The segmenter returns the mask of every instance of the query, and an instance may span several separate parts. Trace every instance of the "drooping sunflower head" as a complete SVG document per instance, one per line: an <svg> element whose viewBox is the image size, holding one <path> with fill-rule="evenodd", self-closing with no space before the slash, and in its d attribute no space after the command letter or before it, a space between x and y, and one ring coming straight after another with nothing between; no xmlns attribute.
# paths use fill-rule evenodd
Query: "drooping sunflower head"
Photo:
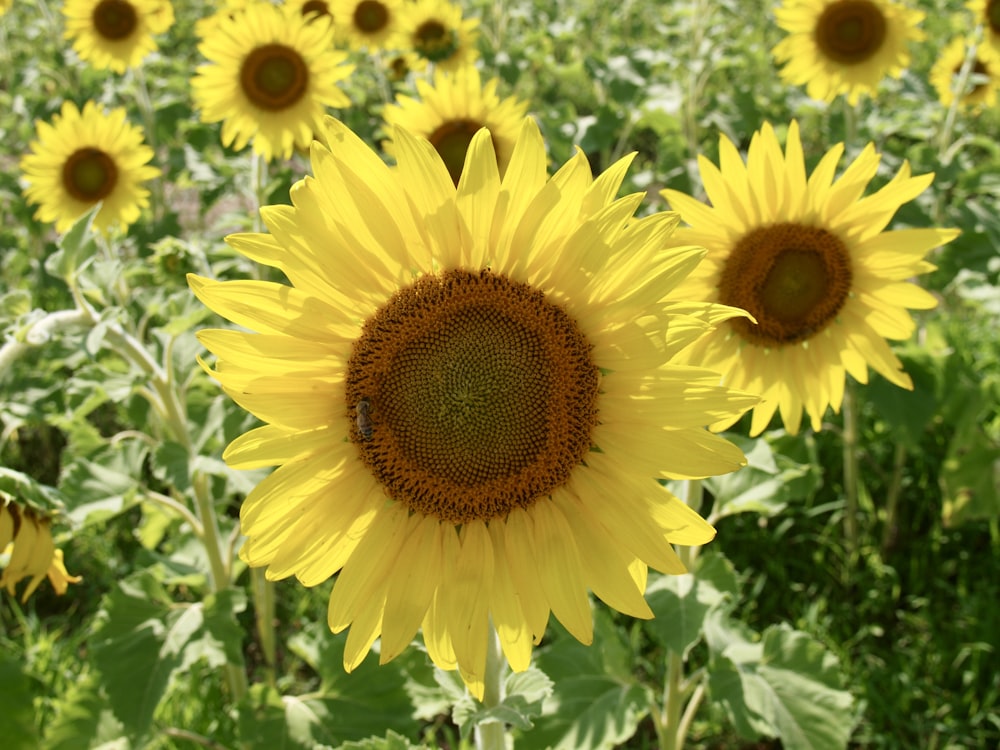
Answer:
<svg viewBox="0 0 1000 750"><path fill-rule="evenodd" d="M996 56L984 48L978 48L969 66L967 75L964 79L964 92L960 97L960 104L969 107L991 107L997 103L997 90L1000 85L1000 56ZM970 48L968 41L962 36L951 41L940 54L930 73L930 80L944 106L949 107L955 100L958 87L963 84L963 71Z"/></svg>
<svg viewBox="0 0 1000 750"><path fill-rule="evenodd" d="M152 149L144 144L142 129L127 123L125 109L119 108L105 114L92 102L88 102L81 113L73 103L65 101L60 113L54 116L51 124L40 121L36 123L37 139L30 144L30 152L22 157L20 167L27 186L24 191L27 201L38 205L36 216L40 221L54 222L57 231L64 232L81 216L100 201L101 207L94 220L94 228L103 232L114 226L125 228L137 220L142 209L148 205L149 192L141 183L160 175L160 170L147 164L154 156Z"/></svg>
<svg viewBox="0 0 1000 750"><path fill-rule="evenodd" d="M220 19L216 30L198 46L208 62L199 67L192 81L193 96L204 122L222 122L222 142L238 151L252 141L253 150L267 159L289 158L295 148L307 148L328 107L345 107L350 102L337 84L352 72L353 66L344 64L347 54L334 48L330 17L305 18L300 14L265 3L255 3L233 18Z"/></svg>
<svg viewBox="0 0 1000 750"><path fill-rule="evenodd" d="M733 143L723 135L720 140L720 168L703 157L698 160L710 207L676 190L664 190L663 195L690 226L677 231L676 241L701 244L709 251L703 264L671 295L719 302L748 310L757 322L735 318L685 352L688 359L722 371L725 383L763 396L754 412L750 433L759 435L779 408L787 431L798 431L804 408L816 430L828 406L840 409L847 374L866 384L869 366L898 386L912 389L912 383L885 339L907 339L916 328L908 310L935 307L936 298L907 279L934 268L923 258L928 251L956 237L957 230L930 228L884 231L897 209L929 187L933 174L912 176L906 162L893 179L870 196L860 197L878 169L880 158L870 143L839 178L833 179L844 144L832 147L807 178L797 122L789 126L784 154L769 123L753 136L745 164Z"/></svg>
<svg viewBox="0 0 1000 750"><path fill-rule="evenodd" d="M463 18L461 8L447 0L415 0L405 6L401 15L399 45L401 49L410 50L412 69L421 70L433 63L435 68L453 71L473 64L479 57L477 45L479 35L477 18Z"/></svg>
<svg viewBox="0 0 1000 750"><path fill-rule="evenodd" d="M969 0L965 6L973 13L973 26L982 24L984 31L984 37L983 42L992 54L1000 55L1000 0Z"/></svg>
<svg viewBox="0 0 1000 750"><path fill-rule="evenodd" d="M165 32L174 21L173 7L168 0L66 0L62 11L65 18L65 38L71 40L78 55L97 69L108 69L122 74L126 69L138 66L146 56L158 48L153 36Z"/></svg>
<svg viewBox="0 0 1000 750"><path fill-rule="evenodd" d="M776 61L785 65L780 72L782 79L794 85L805 85L809 97L829 102L843 93L853 106L863 94L874 96L880 83L886 76L899 77L910 62L909 42L925 38L918 26L925 14L892 0L785 0L775 12L778 25L789 34L772 50Z"/></svg>
<svg viewBox="0 0 1000 750"><path fill-rule="evenodd" d="M452 73L436 70L432 83L422 79L415 82L419 98L397 95L396 104L384 107L383 116L390 129L395 126L428 140L440 155L457 186L469 146L476 133L485 126L490 131L501 175L505 173L528 103L511 97L501 100L496 92L500 80L494 78L483 84L477 69L471 65ZM393 140L389 139L383 145L388 154L394 154Z"/></svg>
<svg viewBox="0 0 1000 750"><path fill-rule="evenodd" d="M699 262L702 248L663 248L679 219L669 212L635 219L642 194L615 198L630 159L623 159L595 180L581 152L549 178L545 146L531 118L522 124L506 174L501 178L491 135L485 128L473 137L457 187L433 145L398 128L394 136L398 164L392 168L343 125L330 121L325 144L312 145L312 175L292 187L292 204L262 210L269 234L231 235L229 243L246 256L281 269L292 284L189 278L194 292L209 307L247 330L203 330L199 338L218 359L213 375L236 401L268 424L239 437L224 454L231 467L281 465L247 497L241 512L245 560L275 578L295 575L306 585L317 585L339 571L327 617L334 633L348 628L345 668L356 667L379 636L382 663L400 654L421 627L430 658L444 669L458 668L474 693L482 695L488 628L492 621L512 668L524 670L552 612L582 642L593 638L588 588L609 605L637 617L652 615L643 598L648 564L670 574L684 570L669 543L702 544L713 537L713 529L667 490L656 478L693 478L732 471L745 461L739 451L703 426L744 412L756 399L719 386L717 372L674 364L679 351L741 311L701 302L666 303L662 297Z"/></svg>
<svg viewBox="0 0 1000 750"><path fill-rule="evenodd" d="M55 547L51 530L52 518L29 507L22 507L0 494L0 557L8 557L0 575L0 586L13 596L19 583L26 578L30 579L20 599L24 603L37 588L43 578L47 576L57 594L64 595L70 583L79 583L83 578L70 575L65 566L62 550Z"/></svg>
<svg viewBox="0 0 1000 750"><path fill-rule="evenodd" d="M338 37L355 49L381 50L391 46L398 29L401 10L403 5L402 0L333 0L332 14L337 20Z"/></svg>

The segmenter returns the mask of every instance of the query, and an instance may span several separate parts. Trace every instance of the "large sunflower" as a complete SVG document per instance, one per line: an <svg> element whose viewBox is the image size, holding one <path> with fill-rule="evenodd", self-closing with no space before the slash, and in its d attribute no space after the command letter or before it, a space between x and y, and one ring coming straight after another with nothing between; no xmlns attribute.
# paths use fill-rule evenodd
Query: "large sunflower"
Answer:
<svg viewBox="0 0 1000 750"><path fill-rule="evenodd" d="M254 3L234 17L220 19L215 29L198 47L209 63L199 66L192 82L193 95L204 122L222 122L222 143L239 151L252 141L253 150L268 159L290 157L295 147L307 148L328 107L345 107L350 101L336 84L353 72L353 66L343 64L348 54L333 48L332 28L329 17L305 18L300 14L265 3Z"/></svg>
<svg viewBox="0 0 1000 750"><path fill-rule="evenodd" d="M400 12L403 0L333 0L330 11L337 22L337 36L355 49L366 49L373 50L384 49L391 45L397 32Z"/></svg>
<svg viewBox="0 0 1000 750"><path fill-rule="evenodd" d="M14 595L17 585L27 577L29 581L22 595L22 602L26 601L35 590L43 578L47 576L57 594L64 595L70 583L79 583L83 578L70 575L66 569L62 550L55 547L51 532L52 519L29 508L22 508L0 496L0 555L10 555L0 575L0 588L5 588L10 595Z"/></svg>
<svg viewBox="0 0 1000 750"><path fill-rule="evenodd" d="M795 85L805 84L809 97L830 102L839 94L845 94L850 104L856 104L861 94L874 95L882 79L887 76L899 77L910 62L909 42L925 38L917 26L924 19L924 13L890 0L786 0L774 11L778 25L790 34L772 49L776 60L785 64L780 73L783 80Z"/></svg>
<svg viewBox="0 0 1000 750"><path fill-rule="evenodd" d="M170 0L66 0L62 11L65 18L65 38L73 41L73 48L81 58L97 69L109 69L121 74L128 68L137 67L146 56L158 48L153 36L165 32L175 20Z"/></svg>
<svg viewBox="0 0 1000 750"><path fill-rule="evenodd" d="M241 512L244 560L276 579L295 574L304 585L317 585L339 571L328 609L333 632L349 628L344 667L353 669L379 636L383 664L402 652L420 627L430 656L443 669L459 669L473 693L482 696L488 629L492 621L512 668L524 671L552 613L583 643L593 639L587 588L613 607L636 617L652 616L643 598L648 565L670 574L684 569L669 543L696 545L710 541L715 530L654 478L701 477L732 471L745 462L738 449L701 426L745 412L756 400L719 386L717 372L674 365L675 354L703 334L742 311L698 302L663 303L663 295L700 261L702 248L663 249L679 218L668 212L634 220L642 194L614 199L630 159L623 159L595 180L581 152L549 179L544 142L530 117L524 121L506 176L501 180L490 135L484 128L473 139L458 187L432 145L401 130L395 136L399 164L391 169L344 125L329 120L326 143L312 145L313 174L292 187L292 206L265 207L261 214L271 234L239 234L227 239L241 254L280 269L292 284L189 278L194 292L209 307L247 330L203 330L199 338L218 358L214 375L232 399L267 423L232 442L224 456L231 467L280 466L247 496Z"/></svg>
<svg viewBox="0 0 1000 750"><path fill-rule="evenodd" d="M974 15L974 21L973 25L982 24L984 28L984 43L995 55L1000 56L1000 0L969 0L966 6Z"/></svg>
<svg viewBox="0 0 1000 750"><path fill-rule="evenodd" d="M383 116L386 123L427 139L440 154L457 186L469 145L476 132L485 126L490 132L498 160L501 178L505 172L528 104L513 97L501 100L496 92L500 80L493 78L483 85L478 70L471 66L466 66L451 74L445 71L435 71L433 84L421 79L416 81L418 99L402 95L397 96L397 104L384 107ZM395 153L391 137L383 146L390 155Z"/></svg>
<svg viewBox="0 0 1000 750"><path fill-rule="evenodd" d="M1000 58L979 48L970 68L970 76L966 83L965 90L960 99L960 104L971 107L994 106L997 101L997 90L1000 85ZM952 40L939 55L930 73L930 81L935 88L943 105L948 108L955 100L956 90L969 48L967 40L962 36Z"/></svg>
<svg viewBox="0 0 1000 750"><path fill-rule="evenodd" d="M860 197L879 166L880 157L870 143L837 181L834 175L844 144L831 148L807 179L797 122L790 125L784 154L769 123L753 136L745 165L735 147L724 135L720 140L721 169L701 156L700 170L710 207L676 190L663 190L663 195L689 225L676 233L675 241L703 245L709 251L704 261L671 296L714 301L747 309L758 321L731 320L687 350L685 359L722 371L725 384L762 395L763 401L754 409L751 434L761 433L779 408L787 431L797 433L804 408L816 430L827 407L841 408L846 373L866 384L869 365L894 384L909 389L913 386L885 339L907 339L916 327L907 309L934 308L935 297L906 279L934 268L923 258L928 251L958 236L956 230L929 228L883 231L899 207L929 187L934 175L911 176L908 162L890 182L870 196Z"/></svg>
<svg viewBox="0 0 1000 750"><path fill-rule="evenodd" d="M404 7L400 23L400 35L397 41L400 49L409 50L411 60L410 67L415 70L421 70L431 63L438 69L455 70L472 64L480 57L477 46L479 35L477 18L463 18L461 8L448 0L414 0Z"/></svg>
<svg viewBox="0 0 1000 750"><path fill-rule="evenodd" d="M102 205L94 220L94 227L102 232L114 224L124 228L136 221L148 202L149 192L140 183L159 176L160 170L147 164L155 154L144 142L141 128L127 123L125 109L119 107L107 114L101 113L93 102L86 102L82 114L72 102L65 102L51 124L40 121L36 123L37 139L30 144L30 152L22 157L20 167L27 185L24 191L27 201L39 205L35 217L44 222L55 222L56 230L62 233L99 201Z"/></svg>

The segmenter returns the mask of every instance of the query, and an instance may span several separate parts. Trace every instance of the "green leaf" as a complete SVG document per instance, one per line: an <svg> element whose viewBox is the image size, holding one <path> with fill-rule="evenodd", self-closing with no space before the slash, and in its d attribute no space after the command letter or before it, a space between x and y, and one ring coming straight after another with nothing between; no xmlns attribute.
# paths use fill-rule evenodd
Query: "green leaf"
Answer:
<svg viewBox="0 0 1000 750"><path fill-rule="evenodd" d="M914 387L912 391L895 386L880 375L875 375L867 387L858 391L876 407L878 412L892 430L893 439L912 448L919 446L925 428L939 412L939 402L937 397L940 363L932 354L923 350L912 349L896 351L906 373L910 374Z"/></svg>
<svg viewBox="0 0 1000 750"><path fill-rule="evenodd" d="M426 747L425 745L413 745L403 736L391 731L389 731L383 738L370 738L360 741L353 741L345 743L339 746L336 750L419 750Z"/></svg>
<svg viewBox="0 0 1000 750"><path fill-rule="evenodd" d="M12 500L20 505L26 505L49 516L60 515L65 509L65 504L61 495L56 489L40 483L30 476L15 470L0 466L0 499Z"/></svg>
<svg viewBox="0 0 1000 750"><path fill-rule="evenodd" d="M45 265L46 271L53 276L66 280L71 279L80 268L83 262L96 256L97 248L92 229L93 220L100 209L100 204L97 204L80 217L66 233L60 239L58 243L59 249L46 258Z"/></svg>
<svg viewBox="0 0 1000 750"><path fill-rule="evenodd" d="M503 699L498 705L488 708L482 708L480 704L467 700L455 704L453 719L459 726L463 737L467 737L475 726L495 722L501 722L520 730L527 730L533 727L532 720L542 714L543 702L552 692L552 681L540 670L532 668L522 673L512 673L505 682L506 693Z"/></svg>
<svg viewBox="0 0 1000 750"><path fill-rule="evenodd" d="M128 509L140 500L140 484L138 478L143 476L144 463L148 452L147 446L139 441L121 441L113 447L109 447L93 458L78 458L65 468L60 479L59 488L67 504L69 518L78 525L86 525L103 521Z"/></svg>
<svg viewBox="0 0 1000 750"><path fill-rule="evenodd" d="M152 459L152 470L155 477L168 484L181 492L187 491L190 487L190 481L191 471L188 451L181 444L171 441L164 441L154 451Z"/></svg>
<svg viewBox="0 0 1000 750"><path fill-rule="evenodd" d="M973 442L957 445L953 442L941 468L940 481L943 493L942 521L945 527L952 527L977 519L992 519L1000 516L1000 448L987 439L983 433L977 433Z"/></svg>
<svg viewBox="0 0 1000 750"><path fill-rule="evenodd" d="M45 727L45 747L49 750L88 750L96 746L124 740L124 727L114 716L109 708L106 696L102 695L100 683L92 673L72 684L65 695L56 704L56 717Z"/></svg>
<svg viewBox="0 0 1000 750"><path fill-rule="evenodd" d="M40 746L35 725L35 713L33 703L36 691L36 683L22 669L21 663L17 659L2 655L0 659L0 731L4 748L11 750L31 750Z"/></svg>

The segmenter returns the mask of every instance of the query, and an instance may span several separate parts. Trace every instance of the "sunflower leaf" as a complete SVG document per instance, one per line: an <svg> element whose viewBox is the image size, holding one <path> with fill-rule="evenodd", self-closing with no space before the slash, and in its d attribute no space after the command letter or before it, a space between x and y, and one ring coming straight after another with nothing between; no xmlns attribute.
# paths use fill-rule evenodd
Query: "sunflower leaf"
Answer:
<svg viewBox="0 0 1000 750"><path fill-rule="evenodd" d="M53 720L45 726L44 746L50 750L73 750L100 746L105 748L116 741L124 742L124 727L114 716L108 707L107 698L101 691L101 686L94 674L89 674L82 679L72 684L55 705L56 714Z"/></svg>
<svg viewBox="0 0 1000 750"><path fill-rule="evenodd" d="M33 703L37 685L23 670L23 666L18 659L0 655L0 706L3 706L3 741L7 747L38 747L38 736L34 718L35 711Z"/></svg>
<svg viewBox="0 0 1000 750"><path fill-rule="evenodd" d="M462 737L467 737L475 726L499 721L521 730L531 729L534 725L532 720L542 715L543 701L552 693L553 683L544 673L537 669L532 668L524 672L511 674L506 681L506 693L503 699L498 705L485 709L478 709L478 705L470 700L456 702L453 714L454 721L459 725Z"/></svg>
<svg viewBox="0 0 1000 750"><path fill-rule="evenodd" d="M98 203L80 217L66 233L60 238L57 251L51 254L45 261L45 269L51 275L61 279L68 280L75 276L81 265L81 260L97 257L97 248L92 228L93 221L102 206Z"/></svg>

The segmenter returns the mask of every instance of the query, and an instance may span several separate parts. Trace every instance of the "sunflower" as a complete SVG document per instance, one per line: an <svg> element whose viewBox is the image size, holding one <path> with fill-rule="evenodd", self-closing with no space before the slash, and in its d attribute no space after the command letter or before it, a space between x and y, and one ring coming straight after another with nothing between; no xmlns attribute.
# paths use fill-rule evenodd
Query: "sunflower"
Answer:
<svg viewBox="0 0 1000 750"><path fill-rule="evenodd" d="M259 2L261 0L223 0L222 5L209 15L198 19L195 23L195 33L199 40L203 40L215 34L220 22L237 18L249 5Z"/></svg>
<svg viewBox="0 0 1000 750"><path fill-rule="evenodd" d="M73 47L79 57L98 69L108 69L121 74L128 68L137 67L146 56L158 48L152 36L165 32L174 21L173 7L168 0L66 0L62 10L65 20L65 38L73 41Z"/></svg>
<svg viewBox="0 0 1000 750"><path fill-rule="evenodd" d="M495 94L500 81L495 78L482 85L478 70L472 66L466 66L453 73L436 70L432 84L423 79L416 82L419 99L401 95L397 96L395 105L387 105L382 113L386 123L427 139L439 153L457 186L468 147L476 132L484 127L489 129L497 156L501 178L506 170L528 104L511 97L502 100ZM383 144L388 154L395 155L392 139Z"/></svg>
<svg viewBox="0 0 1000 750"><path fill-rule="evenodd" d="M317 17L329 17L332 22L333 17L332 12L332 7L334 0L286 0L285 5L290 9L309 19Z"/></svg>
<svg viewBox="0 0 1000 750"><path fill-rule="evenodd" d="M401 15L400 26L400 35L397 41L400 49L410 50L411 69L421 70L431 63L440 69L455 70L474 63L478 57L478 19L463 19L460 7L446 0L414 0L405 6Z"/></svg>
<svg viewBox="0 0 1000 750"><path fill-rule="evenodd" d="M4 14L11 8L13 4L13 0L0 0L0 17Z"/></svg>
<svg viewBox="0 0 1000 750"><path fill-rule="evenodd" d="M731 320L686 351L686 359L720 371L726 384L762 395L762 401L754 410L750 434L760 434L779 408L787 431L797 433L804 407L817 431L827 406L840 410L847 374L866 384L869 365L895 385L912 390L912 384L885 339L907 339L916 327L907 309L934 308L936 298L906 279L934 268L923 257L928 251L958 236L957 230L930 228L883 231L899 207L929 187L934 174L912 176L907 162L889 183L868 197L860 196L878 168L880 157L870 143L836 181L833 174L844 148L842 143L830 149L807 179L797 122L791 122L784 156L773 128L768 123L752 138L745 166L731 140L720 137L721 169L701 156L700 170L711 207L673 189L661 192L689 225L676 233L676 241L701 244L709 250L705 260L671 296L706 300L744 308L757 320Z"/></svg>
<svg viewBox="0 0 1000 750"><path fill-rule="evenodd" d="M331 12L337 20L337 30L339 37L353 48L374 50L388 48L393 41L397 30L402 0L332 0Z"/></svg>
<svg viewBox="0 0 1000 750"><path fill-rule="evenodd" d="M982 106L991 107L997 103L997 89L1000 84L1000 59L988 53L983 55L978 48L970 69L970 78L966 81L965 92L961 97L960 103L965 106L978 107ZM966 39L960 37L952 40L940 54L930 73L930 81L935 88L943 105L948 108L955 100L957 83L970 48Z"/></svg>
<svg viewBox="0 0 1000 750"><path fill-rule="evenodd" d="M51 124L40 121L36 122L37 139L30 144L30 152L22 157L20 167L27 185L24 193L27 200L39 206L35 215L40 221L54 222L57 232L64 232L81 216L98 203L102 205L94 220L94 227L103 233L112 225L120 225L123 229L137 220L142 209L148 205L149 191L141 186L142 182L159 176L160 170L147 164L155 154L144 142L142 129L127 123L125 109L119 107L107 114L100 112L94 102L86 102L82 114L72 102L65 102Z"/></svg>
<svg viewBox="0 0 1000 750"><path fill-rule="evenodd" d="M223 122L221 138L224 145L241 150L252 140L253 150L267 159L291 157L294 147L307 148L328 107L344 107L350 103L337 84L352 72L353 66L343 64L348 54L333 48L332 26L328 17L311 19L266 3L255 3L233 18L221 18L214 32L198 46L209 63L199 66L192 81L193 96L204 122Z"/></svg>
<svg viewBox="0 0 1000 750"><path fill-rule="evenodd" d="M974 14L975 20L973 25L982 24L984 28L984 43L993 54L1000 56L1000 0L969 0L966 7Z"/></svg>
<svg viewBox="0 0 1000 750"><path fill-rule="evenodd" d="M794 85L805 84L810 97L828 102L845 93L851 106L856 104L861 94L873 95L884 76L899 77L910 63L909 42L923 39L924 35L917 27L925 14L890 0L785 0L775 12L778 25L790 34L771 51L777 62L786 64L779 73L783 80Z"/></svg>
<svg viewBox="0 0 1000 750"><path fill-rule="evenodd" d="M545 146L533 120L525 118L503 180L488 130L474 136L457 189L434 146L399 129L394 136L399 164L391 168L340 122L328 120L327 145L313 143L311 176L292 187L292 205L261 210L270 234L238 234L226 238L241 254L282 270L292 285L188 277L194 292L208 307L248 330L202 330L199 340L218 357L213 374L235 401L267 423L237 438L223 454L230 467L280 466L247 496L241 512L244 560L276 580L293 574L310 587L339 572L327 614L333 633L349 628L344 668L354 669L378 637L382 664L400 654L422 626L424 642L435 665L460 671L473 693L481 697L490 622L514 670L525 670L551 613L585 644L593 639L587 589L629 616L651 617L643 597L648 565L669 574L685 570L669 544L698 545L711 540L715 530L653 477L693 478L729 472L745 463L740 451L702 426L743 413L757 399L720 387L717 372L672 363L677 352L740 310L697 302L664 303L662 295L700 261L703 249L662 247L679 218L666 212L635 220L642 193L615 200L629 157L594 179L581 152L549 179Z"/></svg>
<svg viewBox="0 0 1000 750"><path fill-rule="evenodd" d="M22 509L16 504L0 498L0 554L10 556L0 576L0 588L5 588L10 595L14 595L16 586L25 578L31 578L22 596L22 602L26 601L37 588L43 578L47 575L57 594L62 595L66 592L69 583L79 583L83 578L70 575L66 569L62 550L55 548L51 532L51 519L28 508Z"/></svg>

